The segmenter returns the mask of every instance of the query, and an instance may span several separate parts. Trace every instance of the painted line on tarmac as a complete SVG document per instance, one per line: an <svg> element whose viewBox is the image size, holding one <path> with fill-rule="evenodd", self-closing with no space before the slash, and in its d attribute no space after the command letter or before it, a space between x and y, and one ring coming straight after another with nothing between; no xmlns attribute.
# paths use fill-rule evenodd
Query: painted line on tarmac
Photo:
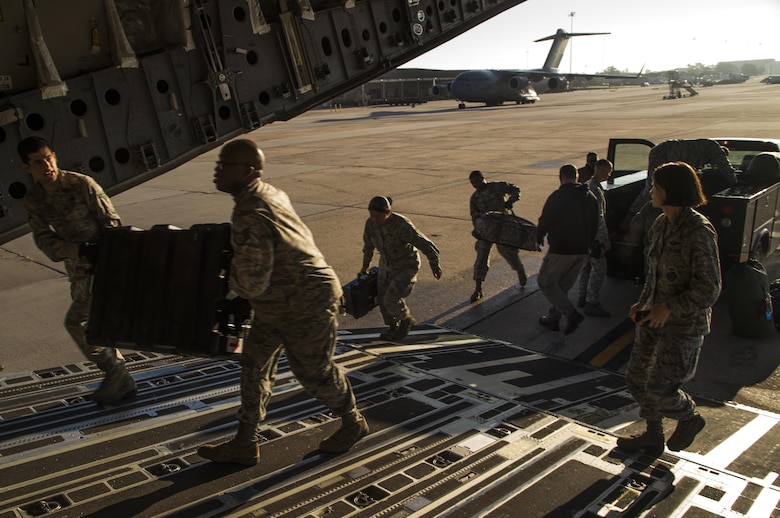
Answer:
<svg viewBox="0 0 780 518"><path fill-rule="evenodd" d="M726 469L729 465L766 434L771 429L778 424L778 419L773 417L762 415L758 415L739 430L703 456L703 460L706 465L719 469Z"/></svg>
<svg viewBox="0 0 780 518"><path fill-rule="evenodd" d="M576 357L575 360L598 368L604 368L617 371L627 363L635 334L635 323L631 320L626 318Z"/></svg>

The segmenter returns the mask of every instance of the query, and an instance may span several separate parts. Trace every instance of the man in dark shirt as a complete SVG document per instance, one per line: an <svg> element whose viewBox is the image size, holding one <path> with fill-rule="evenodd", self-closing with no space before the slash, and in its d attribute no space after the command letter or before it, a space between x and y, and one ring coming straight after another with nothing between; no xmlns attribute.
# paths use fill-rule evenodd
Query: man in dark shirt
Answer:
<svg viewBox="0 0 780 518"><path fill-rule="evenodd" d="M565 335L573 332L585 318L582 314L578 312L568 297L568 292L575 282L582 267L588 259L589 246L595 239L599 221L599 210L597 201L588 187L577 182L577 170L574 165L566 164L559 169L560 187L549 196L543 208L537 229L537 242L541 247L546 236L550 246L541 266L538 278L539 288L551 304L548 315L540 317L540 323L551 330L559 331L561 315L566 317Z"/></svg>

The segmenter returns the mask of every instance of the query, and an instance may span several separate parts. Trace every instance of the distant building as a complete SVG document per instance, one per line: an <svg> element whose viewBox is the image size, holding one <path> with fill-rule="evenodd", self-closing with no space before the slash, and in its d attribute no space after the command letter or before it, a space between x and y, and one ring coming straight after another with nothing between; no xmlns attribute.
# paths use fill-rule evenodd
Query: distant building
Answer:
<svg viewBox="0 0 780 518"><path fill-rule="evenodd" d="M756 66L759 70L762 70L761 75L770 74L768 75L776 74L780 74L780 63L774 59L754 59L752 60L731 61L723 62L719 62L718 65L725 64L735 65L740 71L744 65L749 64Z"/></svg>

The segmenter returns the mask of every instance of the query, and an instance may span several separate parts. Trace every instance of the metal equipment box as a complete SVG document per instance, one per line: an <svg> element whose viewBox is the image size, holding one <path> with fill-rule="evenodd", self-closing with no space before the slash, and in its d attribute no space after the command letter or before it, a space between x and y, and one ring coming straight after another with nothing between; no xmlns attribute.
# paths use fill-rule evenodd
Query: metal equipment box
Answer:
<svg viewBox="0 0 780 518"><path fill-rule="evenodd" d="M157 225L147 231L129 227L108 228L101 240L92 288L92 297L86 333L88 342L95 345L198 356L236 356L226 335L226 326L214 303L227 295L231 253L230 239L231 225L225 224L194 224L188 231L165 225ZM235 322L233 327L241 328L242 322Z"/></svg>

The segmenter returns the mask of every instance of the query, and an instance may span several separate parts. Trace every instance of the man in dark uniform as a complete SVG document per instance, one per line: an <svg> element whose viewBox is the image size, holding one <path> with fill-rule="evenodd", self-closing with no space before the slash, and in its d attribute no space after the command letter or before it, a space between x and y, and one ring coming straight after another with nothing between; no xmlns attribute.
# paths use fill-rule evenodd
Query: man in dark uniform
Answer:
<svg viewBox="0 0 780 518"><path fill-rule="evenodd" d="M94 362L105 374L105 379L93 395L95 402L101 405L111 405L136 394L135 382L126 369L123 355L117 349L92 346L86 342L85 327L89 312L90 290L97 242L103 229L120 225L120 219L102 188L89 176L59 169L56 156L44 139L37 137L27 137L19 143L18 150L25 169L36 181L24 201L35 243L52 261L63 261L71 284L72 303L66 315L65 326L68 332L87 358Z"/></svg>
<svg viewBox="0 0 780 518"><path fill-rule="evenodd" d="M596 237L599 215L598 203L588 187L577 182L577 170L574 165L566 164L559 169L560 187L549 196L543 208L537 228L537 242L541 247L546 236L550 247L543 260L538 277L539 288L551 304L547 315L540 317L539 322L550 330L558 331L561 317L566 316L565 335L573 332L585 318L582 314L578 312L568 297L568 292L575 282L582 267L588 259L589 246Z"/></svg>
<svg viewBox="0 0 780 518"><path fill-rule="evenodd" d="M232 237L233 257L231 263L229 304L240 304L243 299L248 300L254 313L251 329L243 347L241 358L241 406L238 412L239 427L236 436L225 444L201 446L197 454L212 461L254 465L260 458L258 432L272 394L279 356L284 352L291 370L303 388L341 419L341 426L333 435L320 442L319 450L325 453L343 453L368 434L368 425L356 406L355 397L349 380L332 360L337 341L338 305L342 294L340 282L316 245L309 228L300 220L286 193L261 180L265 157L252 140L242 139L229 142L222 148L215 169L214 181L218 190L231 194L236 202L232 216Z"/></svg>

